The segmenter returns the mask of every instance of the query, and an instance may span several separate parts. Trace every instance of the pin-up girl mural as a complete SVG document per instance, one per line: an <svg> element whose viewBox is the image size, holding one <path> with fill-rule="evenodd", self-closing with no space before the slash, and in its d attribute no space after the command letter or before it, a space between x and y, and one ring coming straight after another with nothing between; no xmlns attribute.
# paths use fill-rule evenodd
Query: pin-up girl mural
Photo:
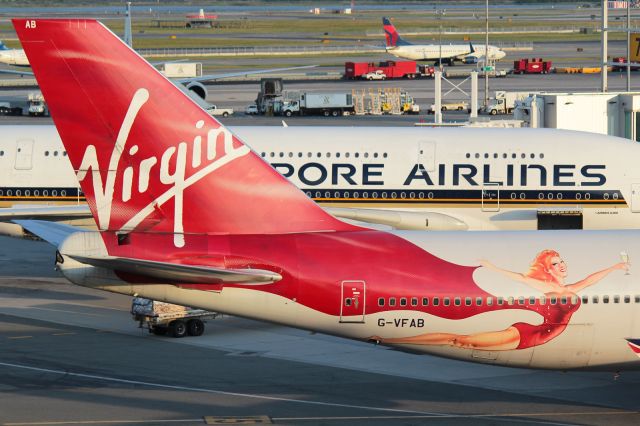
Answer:
<svg viewBox="0 0 640 426"><path fill-rule="evenodd" d="M624 262L617 263L606 269L593 273L581 280L571 284L565 282L567 275L567 265L555 250L544 250L537 255L526 273L519 273L503 269L485 260L480 261L481 266L527 285L543 293L550 299L566 297L566 303L538 303L513 306L506 306L505 309L523 309L535 311L543 317L543 323L536 325L521 322L513 324L504 330L484 332L468 335L448 333L428 333L415 336L399 338L384 338L374 337L373 339L384 343L430 345L445 345L484 350L503 350L522 349L543 344L553 339L563 332L573 314L580 305L580 300L572 296L584 289L597 283L614 270L628 270L628 263Z"/></svg>

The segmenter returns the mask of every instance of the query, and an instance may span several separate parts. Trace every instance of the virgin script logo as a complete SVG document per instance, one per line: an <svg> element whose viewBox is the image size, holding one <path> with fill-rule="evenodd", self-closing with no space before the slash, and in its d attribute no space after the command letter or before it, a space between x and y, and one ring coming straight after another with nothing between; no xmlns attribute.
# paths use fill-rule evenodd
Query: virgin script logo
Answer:
<svg viewBox="0 0 640 426"><path fill-rule="evenodd" d="M148 216L169 200L174 199L174 211L173 226L175 247L184 247L183 198L185 189L196 183L221 167L249 153L250 149L244 145L234 148L232 134L223 126L206 131L206 139L204 145L202 136L195 136L191 148L191 167L197 171L186 177L188 142L180 142L175 146L168 147L160 156L160 161L155 155L120 169L119 165L122 154L126 149L131 129L141 109L149 99L148 89L140 88L134 94L117 136L110 158L105 183L100 172L96 146L87 145L77 176L79 181L83 181L89 172L91 173L97 213L97 222L99 230L109 230L114 199L115 182L119 172L122 176L122 184L121 199L116 202L125 204L137 195L148 191L151 175L162 184L172 186L160 194L152 194L155 198L132 217L117 231L124 232L133 230ZM130 158L135 156L139 149L137 145L132 145L129 149ZM204 132L204 120L195 123L195 128ZM223 144L222 150L217 150L219 142ZM134 190L134 179L137 175L137 184Z"/></svg>

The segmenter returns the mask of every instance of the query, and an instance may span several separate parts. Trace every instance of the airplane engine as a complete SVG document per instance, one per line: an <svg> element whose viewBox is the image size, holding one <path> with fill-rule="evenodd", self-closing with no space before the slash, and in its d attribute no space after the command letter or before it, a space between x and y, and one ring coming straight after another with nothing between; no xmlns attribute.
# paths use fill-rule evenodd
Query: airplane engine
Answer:
<svg viewBox="0 0 640 426"><path fill-rule="evenodd" d="M367 223L390 226L398 230L430 230L441 231L464 230L468 230L468 225L462 221L451 216L439 213L429 212L411 212L390 210L370 209L332 208L326 208L326 211L339 218L352 220Z"/></svg>
<svg viewBox="0 0 640 426"><path fill-rule="evenodd" d="M206 87L201 83L196 81L191 81L186 84L186 88L191 92L195 94L202 99L206 99L207 91Z"/></svg>
<svg viewBox="0 0 640 426"><path fill-rule="evenodd" d="M464 63L467 64L477 64L478 62L478 58L475 56L468 56L464 58Z"/></svg>

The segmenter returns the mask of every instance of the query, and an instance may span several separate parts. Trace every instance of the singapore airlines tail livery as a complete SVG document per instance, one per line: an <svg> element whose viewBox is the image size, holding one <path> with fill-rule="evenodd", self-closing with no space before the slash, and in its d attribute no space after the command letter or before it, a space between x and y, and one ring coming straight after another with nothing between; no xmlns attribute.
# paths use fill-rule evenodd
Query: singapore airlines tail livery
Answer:
<svg viewBox="0 0 640 426"><path fill-rule="evenodd" d="M468 64L476 63L485 56L485 45L480 45L475 47L471 44L442 44L416 45L402 39L395 27L391 22L389 18L383 17L383 28L385 35L387 52L397 57L418 61L439 61L446 62L450 65L454 65L454 61L461 61ZM488 60L499 60L505 57L507 53L495 46L488 46Z"/></svg>
<svg viewBox="0 0 640 426"><path fill-rule="evenodd" d="M640 337L640 290L628 260L640 259L640 231L566 231L509 233L380 231L348 225L331 217L99 23L92 20L15 19L14 25L30 60L100 231L75 233L71 227L36 221L22 221L24 226L58 246L57 262L64 276L79 285L213 310L447 357L512 366L561 369L578 368L620 370L640 367L635 345Z"/></svg>

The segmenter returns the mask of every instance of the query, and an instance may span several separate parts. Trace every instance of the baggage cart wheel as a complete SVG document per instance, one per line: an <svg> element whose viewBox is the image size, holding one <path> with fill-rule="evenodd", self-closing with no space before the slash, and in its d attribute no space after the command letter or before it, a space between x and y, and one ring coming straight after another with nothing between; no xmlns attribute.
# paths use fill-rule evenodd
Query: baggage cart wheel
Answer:
<svg viewBox="0 0 640 426"><path fill-rule="evenodd" d="M169 326L168 330L170 335L176 338L181 338L187 335L187 328L185 322L181 320L173 320L169 325Z"/></svg>
<svg viewBox="0 0 640 426"><path fill-rule="evenodd" d="M189 336L200 336L203 334L205 327L204 322L199 319L192 319L187 322L187 332Z"/></svg>

